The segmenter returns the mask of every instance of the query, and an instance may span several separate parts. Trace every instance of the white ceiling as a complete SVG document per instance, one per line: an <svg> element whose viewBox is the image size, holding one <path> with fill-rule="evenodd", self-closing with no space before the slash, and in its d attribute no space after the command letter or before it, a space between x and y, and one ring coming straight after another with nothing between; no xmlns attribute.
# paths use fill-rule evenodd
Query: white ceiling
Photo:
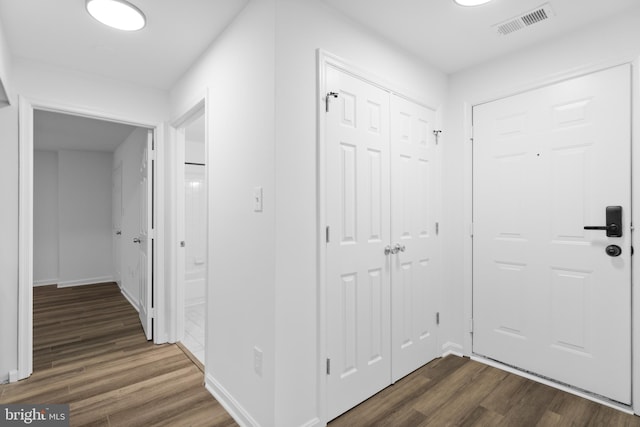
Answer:
<svg viewBox="0 0 640 427"><path fill-rule="evenodd" d="M149 23L142 31L128 33L111 29L98 23L85 11L84 0L0 0L0 17L11 52L16 56L161 89L168 90L251 0L129 0L145 12ZM451 73L565 34L640 5L639 0L548 0L556 14L553 18L506 36L499 36L492 26L542 5L545 0L496 0L485 6L470 8L459 7L451 0L308 0L323 2L358 23L443 71ZM39 111L36 115L36 144L53 144L58 148L76 148L111 151L125 139L133 128L123 125ZM47 131L47 141L37 136Z"/></svg>
<svg viewBox="0 0 640 427"><path fill-rule="evenodd" d="M142 31L128 33L111 29L98 23L85 11L84 0L0 0L0 16L11 51L17 56L162 89L168 90L246 5L251 0L129 0L147 14L148 24ZM638 0L549 0L556 14L552 19L506 36L499 36L491 26L542 5L546 0L498 0L481 7L459 7L451 0L311 0L323 2L443 71L450 73L564 34L640 5Z"/></svg>
<svg viewBox="0 0 640 427"><path fill-rule="evenodd" d="M137 128L134 126L89 118L75 116L53 112L36 110L34 114L34 148L38 150L56 151L61 150L82 150L112 152Z"/></svg>
<svg viewBox="0 0 640 427"><path fill-rule="evenodd" d="M349 17L445 72L452 73L552 38L560 36L640 5L639 0L548 0L557 15L552 18L506 36L500 36L492 26L531 10L544 4L546 0L496 0L484 6L474 7L460 7L450 0L321 0Z"/></svg>
<svg viewBox="0 0 640 427"><path fill-rule="evenodd" d="M129 0L147 14L147 25L143 30L135 32L123 32L104 26L92 18L85 10L85 0L0 0L0 15L9 47L13 55L64 67L162 89L168 90L245 6L249 0Z"/></svg>

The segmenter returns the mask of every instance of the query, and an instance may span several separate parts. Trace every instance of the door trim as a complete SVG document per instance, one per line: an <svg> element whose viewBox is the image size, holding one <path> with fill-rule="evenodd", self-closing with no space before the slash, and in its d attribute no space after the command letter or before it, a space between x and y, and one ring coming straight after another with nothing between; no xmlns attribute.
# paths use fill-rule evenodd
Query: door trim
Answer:
<svg viewBox="0 0 640 427"><path fill-rule="evenodd" d="M169 331L169 342L181 341L184 337L185 262L184 257L184 251L180 252L179 243L184 239L185 229L185 217L184 200L184 158L185 140L184 130L191 122L202 115L205 119L205 155L206 163L210 164L209 157L210 153L209 104L209 94L207 88L199 94L183 109L181 114L171 121L169 126L170 140L169 149L171 186L169 190L169 195L171 210L170 234L167 240L169 251L168 258L171 283L169 287L170 314L168 319ZM209 169L205 167L205 187L209 189ZM206 267L205 278L205 283L209 284L209 269ZM204 194L208 213L210 208L208 194ZM205 286L205 302L208 296L208 286ZM204 228L209 229L209 214ZM209 243L207 238L206 245L206 252L209 253ZM205 359L207 352L207 344L205 335ZM205 311L205 326L207 316Z"/></svg>
<svg viewBox="0 0 640 427"><path fill-rule="evenodd" d="M327 192L325 183L327 166L325 144L325 95L328 90L326 86L326 68L332 67L375 86L387 92L434 111L436 115L436 126L441 127L442 121L442 108L434 106L408 94L396 85L385 80L351 62L330 53L322 49L316 49L317 70L316 93L316 125L317 172L316 179L317 209L316 216L317 228L316 232L317 250L317 281L316 285L317 309L317 410L321 424L326 424L328 415L326 362L327 358L327 318L326 265L327 251L325 241L327 221L325 212L327 204ZM442 201L442 173L439 167L436 173L438 181L436 199ZM442 165L442 152L438 149L437 158L438 164ZM437 209L436 220L441 217L441 203ZM437 292L438 305L440 305L441 292ZM441 348L440 337L438 337L438 348ZM441 241L438 250L442 253ZM445 140L441 135L441 141Z"/></svg>
<svg viewBox="0 0 640 427"><path fill-rule="evenodd" d="M473 107L479 105L594 73L630 63L632 72L631 93L632 113L632 138L631 142L632 152L631 158L632 190L631 199L633 224L640 224L640 210L635 209L634 200L640 200L640 174L634 173L633 164L640 165L640 150L633 150L634 145L640 144L640 136L637 132L640 128L640 117L634 113L634 106L640 106L640 57L627 57L600 63L587 65L548 75L533 81L525 82L517 86L505 89L500 89L489 95L482 97L473 97L464 101L464 117L463 121L464 137L463 141L464 189L464 206L463 211L465 234L463 257L464 272L463 291L463 308L465 329L462 345L462 354L475 357L472 344L473 312L473 151ZM640 291L636 291L638 279L635 273L640 261L634 255L631 266L632 308L631 314L632 318L632 403L631 408L635 414L640 415ZM568 387L565 391L585 397L576 390ZM592 397L590 399L609 406L608 402ZM549 382L549 385L559 388L557 383ZM533 379L540 382L540 378L534 377Z"/></svg>
<svg viewBox="0 0 640 427"><path fill-rule="evenodd" d="M33 206L34 110L41 110L121 123L151 129L155 131L157 147L162 147L162 137L161 126L107 112L89 109L78 106L60 104L55 102L31 99L20 95L18 100L19 114L19 208L18 253L18 379L28 378L33 371ZM156 219L158 225L156 258L154 275L156 279L154 297L154 307L164 307L164 276L157 273L163 270L163 226L164 216L161 209L155 209L159 214ZM163 204L163 159L161 158L156 169L156 179L155 198L156 208ZM164 332L162 326L163 314L159 308L156 313L157 332L154 336L154 342L160 343Z"/></svg>

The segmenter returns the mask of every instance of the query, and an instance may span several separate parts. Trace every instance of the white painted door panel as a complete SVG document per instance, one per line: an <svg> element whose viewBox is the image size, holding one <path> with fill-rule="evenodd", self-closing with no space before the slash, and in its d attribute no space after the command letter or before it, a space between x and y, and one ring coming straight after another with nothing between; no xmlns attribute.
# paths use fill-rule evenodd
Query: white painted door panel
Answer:
<svg viewBox="0 0 640 427"><path fill-rule="evenodd" d="M112 173L112 216L113 250L114 278L118 285L122 287L122 218L123 214L122 207L122 184L123 178L122 163L119 163Z"/></svg>
<svg viewBox="0 0 640 427"><path fill-rule="evenodd" d="M474 322L473 348L476 353L623 403L630 403L631 379L631 283L630 116L630 66L621 66L478 106L474 108L474 295L473 300ZM623 238L607 237L604 231L583 230L584 225L605 225L605 208L616 205L623 206ZM605 254L605 247L611 243L622 247L622 255L614 258Z"/></svg>
<svg viewBox="0 0 640 427"><path fill-rule="evenodd" d="M331 419L356 405L390 384L390 295L389 280L390 258L383 253L390 241L389 192L389 93L332 68L327 67L327 87L339 94L338 98L331 98L326 127L326 155L329 168L326 175L327 195L327 221L331 228L330 241L327 245L327 323L328 327L327 354L331 361L331 373L327 381L328 414Z"/></svg>
<svg viewBox="0 0 640 427"><path fill-rule="evenodd" d="M153 303L152 299L153 291L153 279L152 272L153 252L152 195L153 188L152 184L153 176L153 131L149 130L148 139L143 155L140 170L140 197L139 201L140 205L140 230L138 238L139 248L139 285L140 305L139 317L146 336L148 340L152 339L153 331L152 327L153 315Z"/></svg>
<svg viewBox="0 0 640 427"><path fill-rule="evenodd" d="M391 255L392 274L391 278L392 324L392 378L394 382L437 357L436 322L436 286L438 275L438 247L435 234L435 207L437 184L434 128L435 112L431 110L394 95L391 98L391 222L391 241L393 245L399 244L401 250Z"/></svg>

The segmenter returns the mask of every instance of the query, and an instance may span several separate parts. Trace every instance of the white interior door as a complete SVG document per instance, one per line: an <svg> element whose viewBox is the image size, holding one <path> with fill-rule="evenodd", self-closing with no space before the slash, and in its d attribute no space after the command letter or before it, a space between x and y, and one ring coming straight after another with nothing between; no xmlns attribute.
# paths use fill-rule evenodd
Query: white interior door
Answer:
<svg viewBox="0 0 640 427"><path fill-rule="evenodd" d="M392 316L392 378L394 382L437 357L436 311L437 307L436 301L438 276L438 245L436 237L436 206L437 178L436 141L433 133L435 117L434 111L394 95L391 98L391 222L391 241L393 246L391 286Z"/></svg>
<svg viewBox="0 0 640 427"><path fill-rule="evenodd" d="M331 419L356 405L390 384L390 258L385 253L385 246L390 244L389 191L389 93L335 69L327 67L327 87L338 94L338 98L330 98L326 124L326 160L329 167L326 174L327 196L327 221L331 230L327 247L327 314L328 330L327 353L330 360L330 373L327 384L328 414Z"/></svg>
<svg viewBox="0 0 640 427"><path fill-rule="evenodd" d="M122 186L123 176L122 163L119 163L113 171L112 174L112 215L113 251L114 278L119 285L122 286L122 216L123 218Z"/></svg>
<svg viewBox="0 0 640 427"><path fill-rule="evenodd" d="M147 142L142 158L140 170L140 230L138 238L133 240L139 243L139 293L140 297L139 312L140 320L146 336L149 341L153 338L153 250L154 246L153 237L153 205L152 201L153 181L153 131L149 130Z"/></svg>
<svg viewBox="0 0 640 427"><path fill-rule="evenodd" d="M474 192L473 349L476 353L626 404L631 402L631 260L630 65L614 68L478 106L473 109L474 135ZM607 237L605 231L584 230L584 226L604 226L606 206L621 206L623 211L622 237ZM609 245L618 245L623 252L617 257L608 256L604 249Z"/></svg>

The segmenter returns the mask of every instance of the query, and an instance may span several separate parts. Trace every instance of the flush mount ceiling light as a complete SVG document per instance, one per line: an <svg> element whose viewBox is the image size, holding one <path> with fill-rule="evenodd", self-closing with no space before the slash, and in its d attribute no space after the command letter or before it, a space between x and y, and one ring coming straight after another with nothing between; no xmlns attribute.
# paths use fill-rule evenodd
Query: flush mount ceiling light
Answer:
<svg viewBox="0 0 640 427"><path fill-rule="evenodd" d="M490 2L492 0L454 0L455 3L461 6L477 6L485 4Z"/></svg>
<svg viewBox="0 0 640 427"><path fill-rule="evenodd" d="M124 31L136 31L142 29L146 24L146 20L145 16L140 9L125 0L86 0L86 9L93 18L106 25Z"/></svg>

